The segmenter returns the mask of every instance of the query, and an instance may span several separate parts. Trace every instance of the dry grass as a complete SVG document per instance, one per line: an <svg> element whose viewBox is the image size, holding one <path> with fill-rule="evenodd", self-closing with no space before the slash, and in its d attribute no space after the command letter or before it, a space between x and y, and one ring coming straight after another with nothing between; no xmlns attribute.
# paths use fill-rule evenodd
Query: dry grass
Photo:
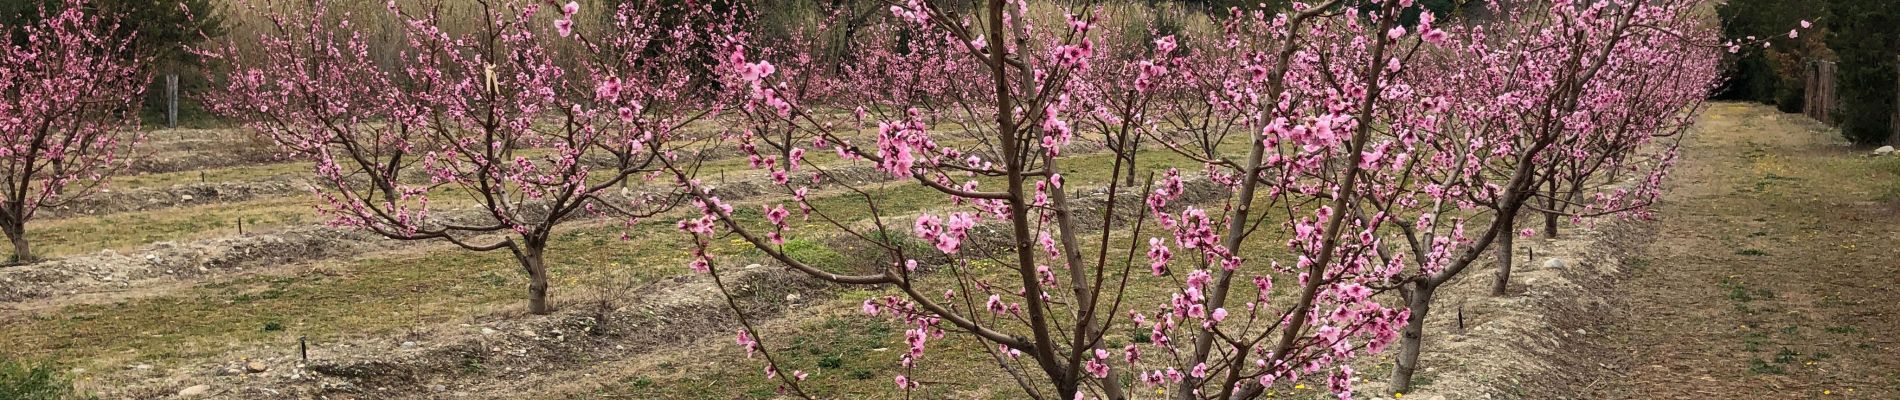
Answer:
<svg viewBox="0 0 1900 400"><path fill-rule="evenodd" d="M205 239L237 234L240 219L247 232L313 223L319 219L310 203L315 199L305 196L266 199L243 202L172 208L150 211L66 218L29 223L28 235L36 254L45 257L61 257L94 253L103 250L125 251L157 242Z"/></svg>

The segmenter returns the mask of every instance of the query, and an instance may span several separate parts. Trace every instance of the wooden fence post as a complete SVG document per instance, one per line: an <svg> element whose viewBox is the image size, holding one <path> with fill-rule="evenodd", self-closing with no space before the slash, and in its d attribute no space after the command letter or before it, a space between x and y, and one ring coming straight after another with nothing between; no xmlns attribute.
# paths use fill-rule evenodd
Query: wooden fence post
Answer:
<svg viewBox="0 0 1900 400"><path fill-rule="evenodd" d="M1809 62L1805 69L1805 81L1807 85L1804 91L1804 102L1803 113L1810 118L1828 125L1834 125L1833 113L1838 105L1837 88L1835 77L1837 66L1834 62L1822 60L1814 60Z"/></svg>
<svg viewBox="0 0 1900 400"><path fill-rule="evenodd" d="M1836 91L1837 87L1836 83L1837 63L1824 61L1820 65L1820 76L1822 87L1821 95L1822 105L1819 109L1820 121L1831 126L1837 122L1833 118L1838 99Z"/></svg>
<svg viewBox="0 0 1900 400"><path fill-rule="evenodd" d="M178 76L175 74L167 74L165 78L166 86L167 108L167 119L166 128L176 128L177 124L178 83Z"/></svg>
<svg viewBox="0 0 1900 400"><path fill-rule="evenodd" d="M1810 119L1821 121L1823 117L1820 111L1825 106L1822 94L1823 88L1820 76L1821 60L1810 60L1804 66L1804 91L1803 114Z"/></svg>

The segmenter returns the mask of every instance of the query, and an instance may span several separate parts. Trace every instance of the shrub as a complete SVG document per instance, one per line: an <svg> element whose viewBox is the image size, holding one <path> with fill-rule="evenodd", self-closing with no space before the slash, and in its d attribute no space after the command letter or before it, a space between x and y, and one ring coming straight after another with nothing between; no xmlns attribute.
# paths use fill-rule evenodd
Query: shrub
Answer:
<svg viewBox="0 0 1900 400"><path fill-rule="evenodd" d="M1779 111L1786 113L1800 113L1804 111L1806 96L1806 88L1805 69L1808 60L1799 53L1775 49L1764 52L1763 57L1768 60L1773 72L1778 79L1778 83L1774 88L1772 95L1772 102Z"/></svg>
<svg viewBox="0 0 1900 400"><path fill-rule="evenodd" d="M74 389L69 378L63 376L55 371L52 366L41 364L31 364L0 358L0 399L21 400L46 400L80 398Z"/></svg>

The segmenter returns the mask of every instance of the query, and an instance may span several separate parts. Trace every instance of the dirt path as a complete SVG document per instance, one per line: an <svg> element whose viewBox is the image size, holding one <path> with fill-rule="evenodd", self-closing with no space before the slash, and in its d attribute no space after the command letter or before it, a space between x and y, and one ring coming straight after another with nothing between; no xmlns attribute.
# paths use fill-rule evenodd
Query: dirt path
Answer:
<svg viewBox="0 0 1900 400"><path fill-rule="evenodd" d="M1577 398L1634 399L1778 399L1799 398L1900 399L1900 315L1900 157L1869 158L1864 151L1844 146L1836 134L1796 114L1781 114L1768 107L1743 104L1715 104L1708 110L1689 143L1665 201L1657 210L1658 225L1645 244L1636 244L1630 274L1615 290L1616 310L1602 334L1583 347L1602 352L1578 351L1576 356L1607 371L1597 383L1577 389Z"/></svg>

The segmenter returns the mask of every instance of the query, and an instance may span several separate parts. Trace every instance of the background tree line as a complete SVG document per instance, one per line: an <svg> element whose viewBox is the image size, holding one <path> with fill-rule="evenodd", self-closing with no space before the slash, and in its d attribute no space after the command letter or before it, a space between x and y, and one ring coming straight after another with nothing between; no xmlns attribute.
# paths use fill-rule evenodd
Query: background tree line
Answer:
<svg viewBox="0 0 1900 400"><path fill-rule="evenodd" d="M164 120L166 105L163 75L179 74L181 90L180 123L192 126L221 126L190 97L210 83L203 72L205 65L184 48L229 33L242 34L271 27L254 13L225 0L94 0L87 4L104 13L122 15L121 21L138 33L136 50L156 61L150 67L156 77L145 92L141 115L146 122L159 123ZM884 23L889 14L883 2L872 0L715 0L695 1L720 13L731 13L757 24L756 34L766 41L813 33L815 25L835 10L853 10L843 14L855 17L826 23L863 27ZM1109 8L1129 43L1149 43L1154 37L1181 33L1196 24L1211 29L1206 17L1226 14L1231 7L1250 8L1264 5L1267 9L1282 10L1291 5L1291 0L1134 0L1130 1L1096 1L1092 4ZM23 26L37 21L42 7L56 11L65 3L57 0L23 0L0 2L0 26ZM813 46L822 50L821 62L839 64L851 49L846 48L855 29L825 30L829 37ZM1444 15L1458 10L1472 8L1485 0L1420 0L1424 8ZM371 0L339 0L328 2L366 11L380 10L385 3ZM628 0L580 0L589 7L616 8ZM264 0L253 3L259 7L300 6L298 2ZM396 63L396 54L375 54L376 59ZM1046 4L1052 6L1081 4L1077 1L1065 0ZM1410 11L1405 19L1415 22L1417 11ZM685 3L690 0L668 0L661 3ZM27 38L13 37L7 40L17 43ZM380 15L361 11L359 15Z"/></svg>
<svg viewBox="0 0 1900 400"><path fill-rule="evenodd" d="M187 46L199 43L204 37L220 35L226 31L222 13L215 12L215 0L94 0L86 4L102 15L120 15L124 28L137 32L133 48L135 53L126 57L148 57L155 61L149 66L156 75L179 74L181 87L200 88L206 84L198 58L183 49ZM41 8L46 8L49 15L64 7L65 2L54 0L11 0L0 3L0 26L29 26L42 17ZM157 122L164 121L165 103L164 79L153 79L145 93L141 114L144 120ZM203 113L194 101L179 101L181 120L198 120ZM15 32L14 37L6 38L10 43L19 44L26 40Z"/></svg>
<svg viewBox="0 0 1900 400"><path fill-rule="evenodd" d="M1801 112L1805 106L1806 73L1809 63L1824 60L1838 62L1835 84L1839 94L1839 109L1833 110L1844 136L1858 145L1876 145L1890 142L1894 136L1892 119L1900 88L1900 28L1900 2L1852 0L1733 0L1717 8L1726 35L1741 37L1785 30L1811 18L1816 25L1814 34L1774 41L1772 46L1748 49L1734 55L1734 73L1718 98L1754 101L1775 106L1785 112Z"/></svg>

